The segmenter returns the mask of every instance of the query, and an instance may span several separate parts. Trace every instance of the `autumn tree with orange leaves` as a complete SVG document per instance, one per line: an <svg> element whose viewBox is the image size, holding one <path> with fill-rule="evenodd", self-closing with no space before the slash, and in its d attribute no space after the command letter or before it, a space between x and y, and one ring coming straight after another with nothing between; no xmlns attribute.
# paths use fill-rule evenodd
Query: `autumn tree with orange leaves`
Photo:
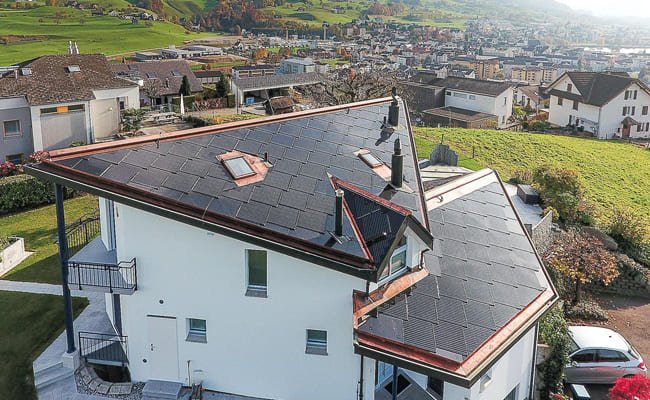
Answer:
<svg viewBox="0 0 650 400"><path fill-rule="evenodd" d="M592 235L582 232L574 227L560 236L545 256L547 264L558 273L573 282L575 288L573 302L575 304L579 303L581 299L582 285L596 281L601 281L606 285L610 284L619 274L616 259L613 254L606 249L601 240Z"/></svg>

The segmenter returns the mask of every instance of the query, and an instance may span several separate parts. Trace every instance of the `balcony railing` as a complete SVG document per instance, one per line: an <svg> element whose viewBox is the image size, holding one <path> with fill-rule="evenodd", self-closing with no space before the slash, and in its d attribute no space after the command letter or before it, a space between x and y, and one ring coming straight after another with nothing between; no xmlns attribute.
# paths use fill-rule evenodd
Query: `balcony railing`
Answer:
<svg viewBox="0 0 650 400"><path fill-rule="evenodd" d="M92 240L100 234L101 226L100 222L99 211L97 210L84 215L69 225L66 229L66 234L68 246L68 256L71 257L80 250Z"/></svg>
<svg viewBox="0 0 650 400"><path fill-rule="evenodd" d="M80 356L87 362L96 364L109 365L124 366L128 364L128 344L127 337L115 334L109 334L80 331L78 331Z"/></svg>
<svg viewBox="0 0 650 400"><path fill-rule="evenodd" d="M72 288L76 287L80 290L100 291L106 293L133 294L137 288L137 278L136 259L134 258L127 262L120 262L116 264L97 263L78 261L68 261L68 283Z"/></svg>

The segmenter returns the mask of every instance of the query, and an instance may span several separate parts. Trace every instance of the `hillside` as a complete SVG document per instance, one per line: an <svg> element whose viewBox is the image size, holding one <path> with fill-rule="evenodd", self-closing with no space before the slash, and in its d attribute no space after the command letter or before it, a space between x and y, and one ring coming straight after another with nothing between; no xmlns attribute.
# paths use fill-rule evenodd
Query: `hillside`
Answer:
<svg viewBox="0 0 650 400"><path fill-rule="evenodd" d="M496 169L504 180L508 180L516 169L533 169L544 164L552 164L579 171L584 180L588 198L595 203L601 220L607 217L613 206L629 206L650 219L650 175L647 170L650 166L650 151L626 143L559 136L503 131L472 130L462 129L416 129L416 145L420 157L427 157L433 147L442 140L461 153L461 164L473 169L488 167ZM475 152L475 159L469 160L473 148Z"/></svg>
<svg viewBox="0 0 650 400"><path fill-rule="evenodd" d="M67 52L68 40L77 41L80 51L86 53L104 53L108 55L137 50L163 47L172 44L181 44L185 41L207 35L187 32L182 26L168 22L155 22L148 24L143 21L135 25L128 21L111 16L91 17L89 11L58 7L41 7L30 10L0 10L0 42L8 42L0 45L0 66L22 61L46 54L59 54Z"/></svg>

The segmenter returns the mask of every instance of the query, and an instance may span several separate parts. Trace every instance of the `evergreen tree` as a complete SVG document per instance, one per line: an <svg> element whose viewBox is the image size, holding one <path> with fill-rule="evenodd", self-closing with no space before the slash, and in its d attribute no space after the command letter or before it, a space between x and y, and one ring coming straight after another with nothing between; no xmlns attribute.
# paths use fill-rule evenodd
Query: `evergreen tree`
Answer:
<svg viewBox="0 0 650 400"><path fill-rule="evenodd" d="M227 80L225 76L222 76L220 80L216 84L216 93L217 97L221 98L226 96L228 93L229 89Z"/></svg>
<svg viewBox="0 0 650 400"><path fill-rule="evenodd" d="M188 77L184 75L182 81L179 92L179 95L190 96L191 94L191 88Z"/></svg>

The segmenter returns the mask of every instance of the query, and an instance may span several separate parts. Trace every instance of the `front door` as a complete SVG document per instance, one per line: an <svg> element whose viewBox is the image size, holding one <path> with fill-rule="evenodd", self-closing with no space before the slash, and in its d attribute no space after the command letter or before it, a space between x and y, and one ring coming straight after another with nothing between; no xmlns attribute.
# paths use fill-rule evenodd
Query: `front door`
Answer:
<svg viewBox="0 0 650 400"><path fill-rule="evenodd" d="M630 136L630 126L624 125L622 131L622 138L629 138Z"/></svg>
<svg viewBox="0 0 650 400"><path fill-rule="evenodd" d="M177 321L175 317L155 316L147 316L149 344L149 353L148 362L150 370L150 374L149 379L175 381L179 381L177 331Z"/></svg>

